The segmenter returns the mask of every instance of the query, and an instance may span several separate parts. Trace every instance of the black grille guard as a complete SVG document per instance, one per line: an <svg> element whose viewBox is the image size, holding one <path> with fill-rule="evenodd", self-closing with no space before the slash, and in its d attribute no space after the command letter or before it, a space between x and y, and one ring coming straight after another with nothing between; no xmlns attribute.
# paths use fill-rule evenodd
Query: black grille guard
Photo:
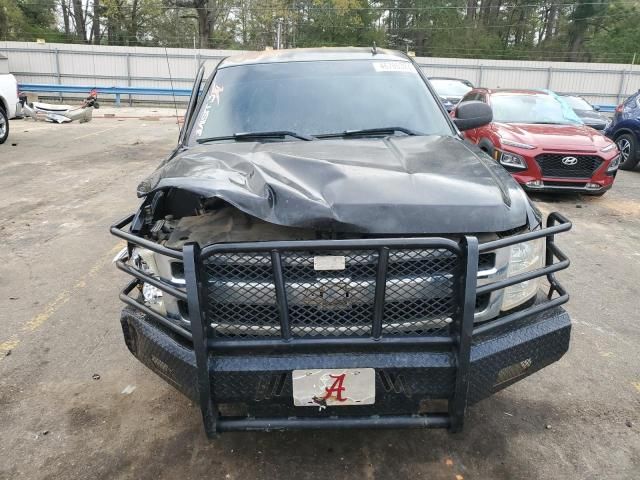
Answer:
<svg viewBox="0 0 640 480"><path fill-rule="evenodd" d="M416 238L289 241L250 242L213 244L202 247L194 243L186 244L182 250L171 249L123 230L132 222L134 215L130 215L110 227L112 234L132 244L146 248L158 254L181 260L184 264L185 288L179 288L130 266L121 259L116 261L117 267L135 278L120 292L120 299L192 343L196 358L200 403L207 434L210 438L223 431L310 428L391 428L404 427L427 428L446 427L455 432L462 428L467 401L471 344L474 337L503 329L525 318L562 305L570 299L568 293L555 277L555 273L568 267L571 262L555 243L555 235L571 229L571 222L560 213L550 213L544 228L480 244L475 236L464 236L460 242L438 237ZM210 372L208 359L211 351L281 350L289 353L309 351L317 348L348 347L375 351L405 346L420 346L424 348L450 348L456 359L456 379L448 414L429 414L414 416L323 418L304 419L298 418L220 418L212 401ZM369 336L301 338L292 335L282 258L283 252L308 251L340 251L372 249L378 254L373 311ZM386 280L390 249L410 249L444 249L458 257L461 267L454 290L457 307L453 315L448 335L385 336L383 332ZM280 336L272 338L218 338L206 317L206 294L203 282L205 261L215 255L244 252L266 252L270 255L279 317ZM539 238L546 239L546 261L543 267L480 286L476 286L479 256L484 253ZM549 288L545 301L474 326L475 297L543 276L547 278ZM132 297L130 293L144 281L188 304L191 330L186 329Z"/></svg>

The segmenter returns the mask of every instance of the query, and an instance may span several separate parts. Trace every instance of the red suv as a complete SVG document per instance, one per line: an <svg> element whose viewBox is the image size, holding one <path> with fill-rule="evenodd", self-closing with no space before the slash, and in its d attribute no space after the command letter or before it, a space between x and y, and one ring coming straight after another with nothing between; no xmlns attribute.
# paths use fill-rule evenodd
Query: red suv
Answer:
<svg viewBox="0 0 640 480"><path fill-rule="evenodd" d="M568 104L551 92L532 90L483 89L477 88L469 92L460 102L476 100L489 104L493 111L493 122L480 128L465 131L464 136L490 155L508 170L527 191L565 191L602 196L612 186L620 161L618 149L613 142L597 131L584 125Z"/></svg>

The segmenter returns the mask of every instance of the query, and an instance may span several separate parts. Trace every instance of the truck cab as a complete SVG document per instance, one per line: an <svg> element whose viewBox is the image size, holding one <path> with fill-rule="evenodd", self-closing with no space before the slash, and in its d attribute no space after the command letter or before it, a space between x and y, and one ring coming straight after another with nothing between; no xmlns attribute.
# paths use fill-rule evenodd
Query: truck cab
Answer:
<svg viewBox="0 0 640 480"><path fill-rule="evenodd" d="M466 407L557 361L568 349L571 323L562 306L569 296L554 274L570 264L554 240L572 224L557 212L545 219L508 172L478 148L464 141L460 132L491 122L491 109L480 101L458 104L456 120L450 118L420 68L405 54L381 49L325 48L253 53L223 59L205 82L202 69L196 80L177 147L137 189L142 202L137 211L114 224L110 232L128 242L115 264L132 278L119 297L126 305L120 317L126 345L136 358L199 405L208 437L228 431L340 428L462 428Z"/></svg>

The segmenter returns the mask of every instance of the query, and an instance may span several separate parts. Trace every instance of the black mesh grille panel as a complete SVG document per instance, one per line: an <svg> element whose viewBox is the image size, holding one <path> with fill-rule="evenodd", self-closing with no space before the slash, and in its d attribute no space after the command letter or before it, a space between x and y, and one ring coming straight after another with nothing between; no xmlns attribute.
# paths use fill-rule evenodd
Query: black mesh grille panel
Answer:
<svg viewBox="0 0 640 480"><path fill-rule="evenodd" d="M454 285L458 277L458 258L448 250L398 250L390 254L389 272L386 283L386 299L385 303L383 333L392 335L423 334L448 334L448 328L454 314L455 302Z"/></svg>
<svg viewBox="0 0 640 480"><path fill-rule="evenodd" d="M285 283L288 302L292 334L298 337L339 336L363 336L369 334L372 322L376 270L378 255L375 250L369 251L321 252L321 256L344 258L344 269L332 270L314 270L314 252L306 252L284 253L283 258Z"/></svg>
<svg viewBox="0 0 640 480"><path fill-rule="evenodd" d="M206 315L210 323L214 324L217 335L223 337L246 337L251 338L280 335L278 316L270 257L269 253L254 253L230 254L217 254L208 259L205 264L205 277L207 282Z"/></svg>
<svg viewBox="0 0 640 480"><path fill-rule="evenodd" d="M291 337L296 338L341 337L366 337L372 334L379 250L372 249L341 251L282 251L280 255ZM456 286L462 271L459 256L446 249L389 249L382 331L383 336L424 335L448 335L451 321L457 307ZM213 326L216 336L230 338L272 338L281 336L280 320L271 255L268 251L243 253L215 253L204 261L205 304L204 311L208 322ZM495 261L495 254L481 255L479 263L482 269L491 268ZM329 267L314 266L314 262L327 256L329 261ZM486 302L482 298L475 308L483 308Z"/></svg>
<svg viewBox="0 0 640 480"><path fill-rule="evenodd" d="M595 170L601 165L602 161L601 157L590 155L552 154L543 154L536 157L536 161L540 167L544 177L568 178L590 178Z"/></svg>

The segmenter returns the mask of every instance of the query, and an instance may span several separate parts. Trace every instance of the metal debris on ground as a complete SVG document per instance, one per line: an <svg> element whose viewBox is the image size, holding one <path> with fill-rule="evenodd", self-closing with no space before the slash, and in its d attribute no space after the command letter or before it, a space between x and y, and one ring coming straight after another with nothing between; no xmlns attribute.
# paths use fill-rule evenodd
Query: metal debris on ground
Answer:
<svg viewBox="0 0 640 480"><path fill-rule="evenodd" d="M134 385L128 385L122 390L121 394L126 395L128 395L134 392L136 388L136 386Z"/></svg>

